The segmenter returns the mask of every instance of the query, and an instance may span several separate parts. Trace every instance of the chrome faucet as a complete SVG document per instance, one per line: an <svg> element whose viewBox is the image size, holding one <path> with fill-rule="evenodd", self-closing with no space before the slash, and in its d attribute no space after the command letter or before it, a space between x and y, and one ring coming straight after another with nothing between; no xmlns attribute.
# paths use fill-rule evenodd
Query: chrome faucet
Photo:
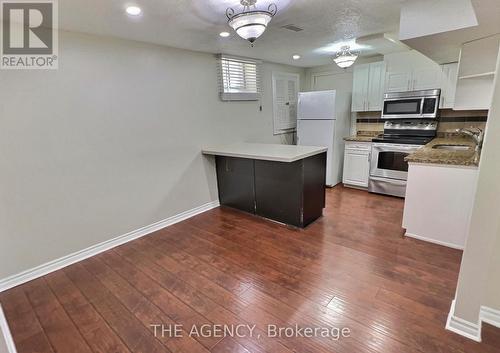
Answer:
<svg viewBox="0 0 500 353"><path fill-rule="evenodd" d="M469 136L475 141L478 148L482 148L484 136L484 132L482 129L475 127L470 127L472 128L467 128L457 129L457 132L460 134Z"/></svg>
<svg viewBox="0 0 500 353"><path fill-rule="evenodd" d="M472 138L476 144L475 149L475 153L474 162L477 163L479 162L480 152L483 145L484 136L484 132L482 129L475 127L469 127L471 128L466 128L458 129L456 130L459 135L464 135L468 136Z"/></svg>

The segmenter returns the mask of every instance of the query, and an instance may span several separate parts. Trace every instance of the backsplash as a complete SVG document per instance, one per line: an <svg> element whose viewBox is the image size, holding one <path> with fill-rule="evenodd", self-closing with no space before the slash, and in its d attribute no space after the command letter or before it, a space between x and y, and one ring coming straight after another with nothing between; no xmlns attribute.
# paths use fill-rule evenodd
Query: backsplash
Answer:
<svg viewBox="0 0 500 353"><path fill-rule="evenodd" d="M369 135L381 133L383 130L384 122L380 119L381 115L381 112L359 112L355 113L356 119L356 130L358 134L363 131L362 135Z"/></svg>
<svg viewBox="0 0 500 353"><path fill-rule="evenodd" d="M468 127L476 127L484 129L486 125L488 114L488 110L474 111L454 111L450 109L441 110L441 115L439 119L438 134L447 134L455 132L458 129ZM358 134L367 135L380 133L383 131L384 121L380 119L381 115L381 112L360 112L355 114L356 118L356 130Z"/></svg>
<svg viewBox="0 0 500 353"><path fill-rule="evenodd" d="M455 111L447 109L448 110L441 110L441 115L439 121L438 134L443 134L452 133L459 129L467 127L476 127L480 128L484 130L485 129L488 116L488 110L476 111Z"/></svg>

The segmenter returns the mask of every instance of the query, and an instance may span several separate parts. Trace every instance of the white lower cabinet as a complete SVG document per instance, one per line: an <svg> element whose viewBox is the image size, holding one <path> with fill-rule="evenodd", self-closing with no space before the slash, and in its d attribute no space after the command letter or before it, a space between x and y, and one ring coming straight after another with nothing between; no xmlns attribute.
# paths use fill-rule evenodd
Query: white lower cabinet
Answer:
<svg viewBox="0 0 500 353"><path fill-rule="evenodd" d="M457 166L449 165L409 163L409 168L402 227L406 229L406 236L458 249L463 249L466 241L474 199L477 182L478 171L477 167Z"/></svg>
<svg viewBox="0 0 500 353"><path fill-rule="evenodd" d="M345 149L344 160L343 181L344 185L363 188L368 188L370 163L371 147L371 143L367 142L346 142Z"/></svg>

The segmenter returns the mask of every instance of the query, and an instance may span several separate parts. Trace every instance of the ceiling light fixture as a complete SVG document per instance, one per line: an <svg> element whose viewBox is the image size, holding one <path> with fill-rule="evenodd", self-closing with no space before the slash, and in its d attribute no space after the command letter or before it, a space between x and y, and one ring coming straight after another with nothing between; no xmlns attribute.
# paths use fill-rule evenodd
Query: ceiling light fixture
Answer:
<svg viewBox="0 0 500 353"><path fill-rule="evenodd" d="M253 44L257 38L263 34L272 18L273 18L277 11L277 6L273 3L269 4L267 11L265 10L257 10L255 5L258 0L240 0L240 2L243 7L243 11L239 14L235 14L235 10L232 8L227 8L226 13L228 20L228 25L233 28L239 36Z"/></svg>
<svg viewBox="0 0 500 353"><path fill-rule="evenodd" d="M226 38L230 36L230 33L228 32L224 32L226 31L222 32L218 35L220 35L220 37Z"/></svg>
<svg viewBox="0 0 500 353"><path fill-rule="evenodd" d="M353 65L359 55L359 52L355 52L350 50L350 47L346 45L347 46L343 46L340 50L335 56L333 60L340 68L347 68Z"/></svg>
<svg viewBox="0 0 500 353"><path fill-rule="evenodd" d="M142 12L141 8L140 8L137 6L130 6L126 8L126 11L129 15L133 16L137 16L141 14Z"/></svg>
<svg viewBox="0 0 500 353"><path fill-rule="evenodd" d="M300 55L296 54L292 56L293 60L298 60L302 57Z"/></svg>

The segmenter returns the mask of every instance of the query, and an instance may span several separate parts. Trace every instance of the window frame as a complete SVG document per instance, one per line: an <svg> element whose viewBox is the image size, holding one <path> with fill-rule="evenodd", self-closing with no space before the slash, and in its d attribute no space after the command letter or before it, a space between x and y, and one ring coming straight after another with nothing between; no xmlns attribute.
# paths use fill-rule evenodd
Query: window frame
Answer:
<svg viewBox="0 0 500 353"><path fill-rule="evenodd" d="M219 77L219 93L221 101L256 101L261 99L262 88L261 77L261 67L262 61L249 58L220 54L217 57ZM231 88L231 75L227 80L225 75L228 75L228 64L223 63L226 61L240 64L242 65L241 74L232 78L241 81L240 88ZM248 87L250 80L255 81L255 90L249 90ZM247 79L248 74L255 69L255 73L251 78ZM246 66L251 65L250 68Z"/></svg>

